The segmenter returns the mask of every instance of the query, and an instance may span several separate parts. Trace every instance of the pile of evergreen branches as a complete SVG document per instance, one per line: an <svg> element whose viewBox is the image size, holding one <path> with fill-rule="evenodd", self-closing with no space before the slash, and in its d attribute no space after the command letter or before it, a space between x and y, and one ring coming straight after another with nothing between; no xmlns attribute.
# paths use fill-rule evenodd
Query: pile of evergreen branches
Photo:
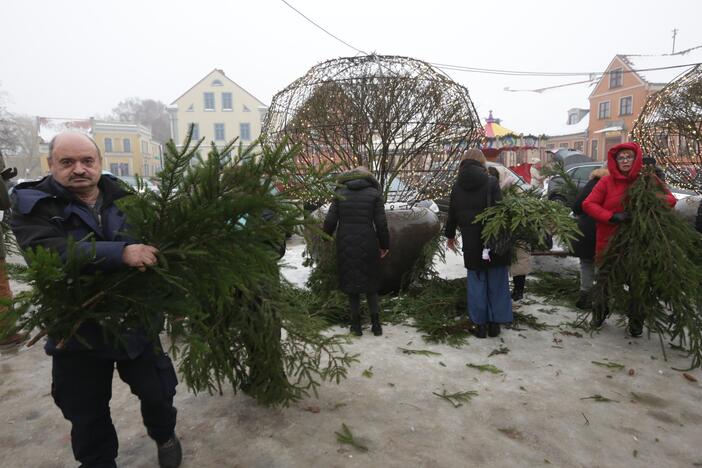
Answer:
<svg viewBox="0 0 702 468"><path fill-rule="evenodd" d="M221 392L227 382L267 405L286 404L316 391L322 380L340 381L355 358L342 348L347 337L322 335L319 321L300 308L295 294L288 285L280 283L277 259L286 234L309 222L300 204L290 201L299 199L297 191L327 190L320 181L324 175L313 170L301 177L295 162L295 152L284 147L263 148L255 144L235 151L233 142L220 151L213 145L206 160L197 153L202 141L192 144L189 136L180 152L171 141L167 146L163 170L158 175L159 191L139 190L117 202L131 224L128 235L159 248L158 264L144 272L133 269L112 273L85 273L96 259L79 255L72 244L63 262L56 253L39 248L25 253L30 266L20 279L34 287L30 292L18 294L16 306L20 328L29 331L39 328L60 339L74 336L80 324L88 320L99 322L112 337L129 327L142 327L156 337L164 321L172 340L170 352L179 359L179 369L187 385L195 391ZM287 187L283 194L274 189L274 184Z"/></svg>
<svg viewBox="0 0 702 468"><path fill-rule="evenodd" d="M643 316L649 332L657 333L662 338L665 334L689 351L693 368L702 366L702 317L699 312L702 301L702 237L665 203L663 187L652 166L645 166L637 179L629 188L624 201L624 208L631 216L631 220L621 225L609 242L598 271L595 301L601 305L596 310L603 311L602 304L607 304L610 311L617 314L628 315L632 306Z"/></svg>
<svg viewBox="0 0 702 468"><path fill-rule="evenodd" d="M570 216L570 209L559 203L543 199L539 194L533 191L525 191L515 185L503 192L503 199L495 205L481 212L475 219L474 223L483 223L482 238L486 242L492 239L496 240L504 236L510 237L514 246L528 251L548 249L548 242L549 236L557 237L562 245L570 249L572 241L582 234L578 228L576 220Z"/></svg>

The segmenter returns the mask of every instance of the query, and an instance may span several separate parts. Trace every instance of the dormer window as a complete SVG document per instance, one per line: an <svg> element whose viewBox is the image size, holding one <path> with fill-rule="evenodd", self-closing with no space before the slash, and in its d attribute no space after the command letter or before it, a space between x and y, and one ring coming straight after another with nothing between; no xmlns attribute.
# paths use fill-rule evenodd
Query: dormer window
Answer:
<svg viewBox="0 0 702 468"><path fill-rule="evenodd" d="M212 81L211 86L215 87L222 86L223 86L222 80L216 79Z"/></svg>
<svg viewBox="0 0 702 468"><path fill-rule="evenodd" d="M578 123L578 114L576 113L572 113L568 115L568 120L567 124L569 125L572 125Z"/></svg>
<svg viewBox="0 0 702 468"><path fill-rule="evenodd" d="M610 80L609 87L610 89L615 88L621 87L622 86L623 78L623 71L620 67L619 69L615 69L611 71L610 72Z"/></svg>

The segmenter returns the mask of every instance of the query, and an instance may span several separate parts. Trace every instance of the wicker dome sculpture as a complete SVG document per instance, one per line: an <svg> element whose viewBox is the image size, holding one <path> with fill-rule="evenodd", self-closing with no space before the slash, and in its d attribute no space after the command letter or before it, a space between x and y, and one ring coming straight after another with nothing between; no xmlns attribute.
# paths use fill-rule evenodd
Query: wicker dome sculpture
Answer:
<svg viewBox="0 0 702 468"><path fill-rule="evenodd" d="M702 193L702 65L698 66L671 82L658 92L649 97L632 129L632 139L641 144L645 154L654 157L660 165L664 167L670 183Z"/></svg>
<svg viewBox="0 0 702 468"><path fill-rule="evenodd" d="M362 165L370 169L383 187L387 201L405 202L412 207L417 201L447 195L463 150L479 143L483 130L467 89L425 62L402 56L367 55L329 60L312 67L306 74L275 95L266 117L262 131L265 144L277 144L287 138L288 143L300 145L299 163L302 168L333 163L341 172Z"/></svg>

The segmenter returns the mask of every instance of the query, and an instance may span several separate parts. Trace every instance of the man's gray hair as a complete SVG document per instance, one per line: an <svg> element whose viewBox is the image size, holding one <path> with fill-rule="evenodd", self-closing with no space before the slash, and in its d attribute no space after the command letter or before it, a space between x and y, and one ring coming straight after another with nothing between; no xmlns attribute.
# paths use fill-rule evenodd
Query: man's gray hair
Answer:
<svg viewBox="0 0 702 468"><path fill-rule="evenodd" d="M50 140L48 149L49 151L48 156L49 160L52 157L55 144L55 140L59 137L68 133L78 134L83 136L87 138L95 147L100 160L102 158L100 149L94 139L86 133L82 132L72 131L67 132L63 132L56 135Z"/></svg>

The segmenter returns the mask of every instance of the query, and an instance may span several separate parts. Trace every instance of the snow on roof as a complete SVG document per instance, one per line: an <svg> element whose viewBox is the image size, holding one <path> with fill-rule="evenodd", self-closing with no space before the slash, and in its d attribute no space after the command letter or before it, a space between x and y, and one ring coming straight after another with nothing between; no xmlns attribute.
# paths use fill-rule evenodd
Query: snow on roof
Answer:
<svg viewBox="0 0 702 468"><path fill-rule="evenodd" d="M702 46L698 46L675 54L653 55L627 55L625 54L620 56L642 79L651 84L666 84L673 80L680 75L690 70L692 66L684 67L678 67L681 65L689 65L702 63Z"/></svg>
<svg viewBox="0 0 702 468"><path fill-rule="evenodd" d="M564 120L567 121L558 125L554 125L542 133L548 136L552 137L582 133L587 131L589 120L589 110L577 123L571 124L567 124L568 114L564 115Z"/></svg>
<svg viewBox="0 0 702 468"><path fill-rule="evenodd" d="M53 137L60 133L67 131L76 131L88 134L89 136L91 133L92 127L90 119L49 118L43 117L38 117L38 134L42 143L49 143Z"/></svg>

